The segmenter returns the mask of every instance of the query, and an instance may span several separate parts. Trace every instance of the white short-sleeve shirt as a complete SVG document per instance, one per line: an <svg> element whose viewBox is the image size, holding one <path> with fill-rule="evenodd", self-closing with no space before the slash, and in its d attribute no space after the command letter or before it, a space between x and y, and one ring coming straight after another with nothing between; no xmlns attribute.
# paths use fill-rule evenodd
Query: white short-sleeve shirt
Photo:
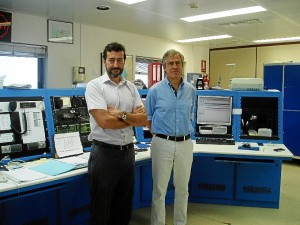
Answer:
<svg viewBox="0 0 300 225"><path fill-rule="evenodd" d="M132 112L135 107L143 104L136 88L132 82L126 80L122 77L121 81L118 85L109 79L109 78L106 72L103 76L97 78L90 81L87 85L85 94L88 110L95 109L104 109L106 110L108 106L112 106L122 111L128 112ZM90 120L91 132L88 139L91 141L94 139L95 140L101 141L109 144L120 145L131 143L133 139L133 128L129 127L121 129L103 129L98 126L92 115L90 115Z"/></svg>

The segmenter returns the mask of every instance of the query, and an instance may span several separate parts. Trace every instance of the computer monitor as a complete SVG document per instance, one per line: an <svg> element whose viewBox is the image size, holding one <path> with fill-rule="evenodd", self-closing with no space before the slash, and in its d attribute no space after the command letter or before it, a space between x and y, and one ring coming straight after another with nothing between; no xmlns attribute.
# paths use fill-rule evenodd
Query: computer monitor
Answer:
<svg viewBox="0 0 300 225"><path fill-rule="evenodd" d="M197 101L197 124L206 125L230 126L231 126L232 108L232 97L230 96L205 96L199 95Z"/></svg>

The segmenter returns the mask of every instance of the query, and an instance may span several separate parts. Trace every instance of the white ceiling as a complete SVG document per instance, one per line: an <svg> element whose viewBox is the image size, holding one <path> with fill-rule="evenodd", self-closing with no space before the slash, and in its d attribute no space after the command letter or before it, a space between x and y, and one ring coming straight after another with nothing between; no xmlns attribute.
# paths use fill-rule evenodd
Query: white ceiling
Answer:
<svg viewBox="0 0 300 225"><path fill-rule="evenodd" d="M39 16L50 19L77 23L86 24L155 37L172 41L208 36L227 34L232 36L232 38L202 42L193 43L193 45L207 46L210 48L220 48L237 46L254 45L253 40L275 38L281 38L291 36L300 36L300 0L150 0L132 5L128 5L110 0L0 0L0 10L27 14ZM247 7L260 5L268 10L268 11L258 13L191 23L185 22L178 18L194 15ZM95 8L101 5L106 5L111 8L107 11L100 11ZM192 3L198 7L196 8L191 7Z"/></svg>

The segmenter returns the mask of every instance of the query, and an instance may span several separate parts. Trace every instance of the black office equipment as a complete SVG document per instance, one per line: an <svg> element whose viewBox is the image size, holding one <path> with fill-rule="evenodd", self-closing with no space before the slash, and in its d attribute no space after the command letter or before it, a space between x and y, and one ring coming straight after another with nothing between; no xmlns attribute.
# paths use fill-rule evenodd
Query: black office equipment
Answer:
<svg viewBox="0 0 300 225"><path fill-rule="evenodd" d="M222 145L235 145L235 143L234 139L230 138L226 138L210 137L197 137L196 140L196 144L205 144Z"/></svg>
<svg viewBox="0 0 300 225"><path fill-rule="evenodd" d="M216 95L209 95L209 92L204 91L197 96L196 105L196 119L195 135L197 144L202 144L231 145L235 144L232 133L232 96Z"/></svg>
<svg viewBox="0 0 300 225"><path fill-rule="evenodd" d="M81 141L83 147L91 147L92 142L88 140L88 136L90 132L89 114L88 111L85 98L84 96L65 96L61 95L61 96L56 95L50 97L52 112L55 131L56 134L74 132L79 132Z"/></svg>
<svg viewBox="0 0 300 225"><path fill-rule="evenodd" d="M278 97L260 97L242 96L241 99L241 107L242 111L241 118L241 131L240 138L243 139L257 139L257 138L265 140L279 140L279 135L278 131L279 127L278 118ZM258 132L259 129L266 129L270 130L271 135L260 136Z"/></svg>

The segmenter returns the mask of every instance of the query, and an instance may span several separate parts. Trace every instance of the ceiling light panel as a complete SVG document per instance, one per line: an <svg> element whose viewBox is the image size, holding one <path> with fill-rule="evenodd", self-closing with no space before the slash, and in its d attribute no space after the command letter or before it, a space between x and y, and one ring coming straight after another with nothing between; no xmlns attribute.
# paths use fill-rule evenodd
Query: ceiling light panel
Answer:
<svg viewBox="0 0 300 225"><path fill-rule="evenodd" d="M187 22L194 22L208 20L214 19L227 17L241 15L266 11L266 9L260 6L256 6L252 7L249 7L236 9L218 12L205 14L187 17L179 18Z"/></svg>
<svg viewBox="0 0 300 225"><path fill-rule="evenodd" d="M178 40L176 42L184 43L197 42L203 41L214 40L221 39L230 38L233 36L225 35L219 35L215 36L211 36L203 37L188 39Z"/></svg>
<svg viewBox="0 0 300 225"><path fill-rule="evenodd" d="M300 39L299 35L298 37L292 37L280 38L270 39L256 40L252 42L259 43L271 43L278 42L293 41L299 41Z"/></svg>
<svg viewBox="0 0 300 225"><path fill-rule="evenodd" d="M115 0L115 1L123 3L130 5L145 1L147 0Z"/></svg>

